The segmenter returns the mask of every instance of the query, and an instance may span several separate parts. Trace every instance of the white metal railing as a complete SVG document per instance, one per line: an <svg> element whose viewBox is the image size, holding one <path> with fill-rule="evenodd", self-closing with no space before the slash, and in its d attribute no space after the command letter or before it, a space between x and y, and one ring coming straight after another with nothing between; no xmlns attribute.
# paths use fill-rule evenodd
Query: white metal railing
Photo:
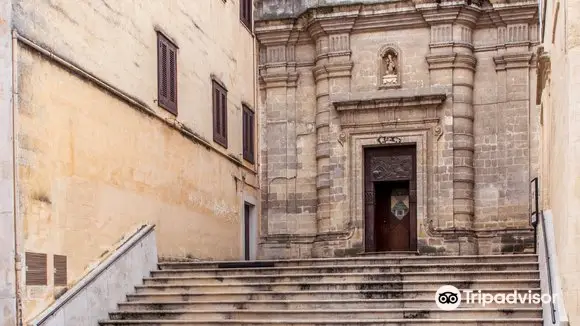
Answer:
<svg viewBox="0 0 580 326"><path fill-rule="evenodd" d="M564 302L563 294L561 288L558 277L557 257L553 221L551 211L548 210L539 212L540 221L539 226L541 230L538 235L537 244L540 268L541 286L542 293L548 293L551 299L549 303L543 303L543 312L544 326L568 326L569 324Z"/></svg>

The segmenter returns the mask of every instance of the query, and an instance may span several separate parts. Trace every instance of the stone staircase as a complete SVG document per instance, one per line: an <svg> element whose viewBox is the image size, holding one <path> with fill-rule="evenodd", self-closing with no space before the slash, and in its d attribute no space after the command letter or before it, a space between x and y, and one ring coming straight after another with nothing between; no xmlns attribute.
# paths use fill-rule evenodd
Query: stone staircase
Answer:
<svg viewBox="0 0 580 326"><path fill-rule="evenodd" d="M464 304L452 311L440 310L435 303L435 293L441 285L452 285L461 290L466 289L481 290L487 293L512 293L515 289L522 293L540 293L537 255L503 255L499 256L388 256L268 261L248 262L183 262L161 263L135 292L127 296L127 302L118 304L118 311L110 313L109 320L101 321L99 325L154 325L158 326L183 325L396 325L404 326L421 325L543 325L540 304L527 303L498 305Z"/></svg>

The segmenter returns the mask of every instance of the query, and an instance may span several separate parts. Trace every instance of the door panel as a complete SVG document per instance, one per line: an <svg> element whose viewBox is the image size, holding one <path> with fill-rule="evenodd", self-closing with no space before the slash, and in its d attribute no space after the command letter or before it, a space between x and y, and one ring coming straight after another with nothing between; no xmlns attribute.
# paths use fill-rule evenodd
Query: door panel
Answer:
<svg viewBox="0 0 580 326"><path fill-rule="evenodd" d="M365 178L364 182L365 188L365 250L370 251L397 251L416 250L417 237L416 210L416 161L415 146L401 146L377 147L365 149Z"/></svg>

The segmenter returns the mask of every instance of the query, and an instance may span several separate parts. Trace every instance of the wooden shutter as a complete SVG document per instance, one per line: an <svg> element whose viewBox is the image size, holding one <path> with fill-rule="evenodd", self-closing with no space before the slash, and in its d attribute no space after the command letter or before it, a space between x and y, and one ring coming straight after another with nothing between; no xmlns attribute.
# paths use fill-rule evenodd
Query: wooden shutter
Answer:
<svg viewBox="0 0 580 326"><path fill-rule="evenodd" d="M252 4L252 0L239 0L240 2L240 19L242 22L248 29L253 30L252 21L252 12L253 8Z"/></svg>
<svg viewBox="0 0 580 326"><path fill-rule="evenodd" d="M47 285L47 254L27 252L25 254L26 278L25 285L36 286L43 286Z"/></svg>
<svg viewBox="0 0 580 326"><path fill-rule="evenodd" d="M253 164L254 162L254 143L255 139L254 132L254 112L248 107L244 105L243 108L243 155L244 159Z"/></svg>
<svg viewBox="0 0 580 326"><path fill-rule="evenodd" d="M54 285L57 286L66 286L67 284L67 256L61 255L55 255L53 256L54 266Z"/></svg>
<svg viewBox="0 0 580 326"><path fill-rule="evenodd" d="M177 47L172 43L162 34L158 32L158 100L159 106L176 115L177 115Z"/></svg>
<svg viewBox="0 0 580 326"><path fill-rule="evenodd" d="M226 148L228 147L227 140L227 90L221 85L217 82L213 80L212 87L212 94L213 116L213 137L215 142Z"/></svg>

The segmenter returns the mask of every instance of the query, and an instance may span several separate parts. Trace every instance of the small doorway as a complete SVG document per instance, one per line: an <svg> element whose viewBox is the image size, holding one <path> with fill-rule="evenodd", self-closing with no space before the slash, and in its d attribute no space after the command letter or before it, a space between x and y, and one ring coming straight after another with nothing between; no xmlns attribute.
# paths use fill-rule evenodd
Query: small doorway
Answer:
<svg viewBox="0 0 580 326"><path fill-rule="evenodd" d="M385 147L373 147L365 149L365 248L366 252L389 251L416 251L417 244L416 207L416 160L415 145L396 145Z"/></svg>
<svg viewBox="0 0 580 326"><path fill-rule="evenodd" d="M250 251L251 223L251 218L250 211L251 213L251 208L250 204L246 203L244 203L244 259L246 260L250 260L251 253Z"/></svg>
<svg viewBox="0 0 580 326"><path fill-rule="evenodd" d="M253 235L255 228L252 222L253 220L253 211L254 207L252 204L245 202L244 205L244 209L243 232L243 240L244 240L243 244L244 260L250 260L254 258L253 245Z"/></svg>

